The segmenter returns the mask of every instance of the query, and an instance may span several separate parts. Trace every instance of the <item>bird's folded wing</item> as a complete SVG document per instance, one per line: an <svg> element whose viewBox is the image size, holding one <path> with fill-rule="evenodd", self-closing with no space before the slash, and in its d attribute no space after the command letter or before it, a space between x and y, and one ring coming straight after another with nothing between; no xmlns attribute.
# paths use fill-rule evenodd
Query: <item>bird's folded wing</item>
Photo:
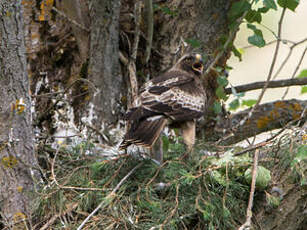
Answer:
<svg viewBox="0 0 307 230"><path fill-rule="evenodd" d="M149 110L163 114L169 117L174 120L178 121L183 120L191 120L195 118L199 118L203 114L204 104L204 99L202 94L197 92L201 91L200 90L188 88L191 87L195 87L194 79L188 76L180 74L173 73L172 77L161 79L154 79L146 84L140 96L142 106Z"/></svg>

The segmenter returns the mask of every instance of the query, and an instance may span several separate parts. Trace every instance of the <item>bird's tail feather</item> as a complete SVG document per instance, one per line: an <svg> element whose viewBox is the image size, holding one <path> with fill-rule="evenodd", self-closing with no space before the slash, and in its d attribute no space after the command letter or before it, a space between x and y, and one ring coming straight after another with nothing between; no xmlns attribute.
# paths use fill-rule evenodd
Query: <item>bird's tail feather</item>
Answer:
<svg viewBox="0 0 307 230"><path fill-rule="evenodd" d="M140 121L139 122L136 128L134 127L130 127L127 133L124 138L124 140L121 144L119 148L120 150L127 148L129 145L134 144L145 147L151 147L155 142L159 136L161 132L167 123L167 119L164 116L160 115L155 115L157 116L150 117Z"/></svg>

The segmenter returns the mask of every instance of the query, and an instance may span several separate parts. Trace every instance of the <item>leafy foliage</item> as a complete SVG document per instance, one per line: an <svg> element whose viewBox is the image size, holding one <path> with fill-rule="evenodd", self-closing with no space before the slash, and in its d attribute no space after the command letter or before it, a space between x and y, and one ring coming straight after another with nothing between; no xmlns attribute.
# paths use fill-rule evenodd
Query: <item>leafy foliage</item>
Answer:
<svg viewBox="0 0 307 230"><path fill-rule="evenodd" d="M307 77L307 69L303 69L305 70L302 70L298 76L296 77L301 78ZM305 85L306 86L302 86L301 89L301 94L307 93L307 86Z"/></svg>
<svg viewBox="0 0 307 230"><path fill-rule="evenodd" d="M296 77L301 78L307 77L307 69L303 69L305 70L302 70L298 76Z"/></svg>
<svg viewBox="0 0 307 230"><path fill-rule="evenodd" d="M295 11L295 10L299 3L299 0L279 0L277 1L280 6L286 8L291 9L289 10Z"/></svg>
<svg viewBox="0 0 307 230"><path fill-rule="evenodd" d="M278 10L277 9L277 4L276 6L275 0L263 0L263 4L266 5L264 6L270 9Z"/></svg>
<svg viewBox="0 0 307 230"><path fill-rule="evenodd" d="M266 43L265 42L264 38L263 37L262 31L258 29L257 28L255 25L251 24L247 24L247 28L251 29L254 33L254 35L248 37L248 41L249 43L258 47L264 47Z"/></svg>
<svg viewBox="0 0 307 230"><path fill-rule="evenodd" d="M244 106L251 107L256 104L257 100L253 99L249 99L247 100L243 100L242 102L242 106Z"/></svg>

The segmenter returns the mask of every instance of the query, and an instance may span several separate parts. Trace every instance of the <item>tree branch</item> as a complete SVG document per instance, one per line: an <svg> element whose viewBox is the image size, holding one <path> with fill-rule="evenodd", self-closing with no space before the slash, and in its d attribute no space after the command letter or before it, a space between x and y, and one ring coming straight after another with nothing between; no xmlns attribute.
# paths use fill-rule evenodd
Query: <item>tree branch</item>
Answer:
<svg viewBox="0 0 307 230"><path fill-rule="evenodd" d="M247 109L243 111L230 115L229 118L222 118L215 127L208 125L208 127L204 126L203 125L205 137L210 141L218 141L224 145L228 145L232 144L237 143L248 138L259 134L265 132L285 127L289 122L293 122L293 125L297 123L292 121L301 121L300 124L303 125L307 120L306 112L307 104L307 100L299 100L293 99L289 100L278 101L262 104L255 110L251 116L243 125L239 125L244 117L245 117L249 114L251 109Z"/></svg>
<svg viewBox="0 0 307 230"><path fill-rule="evenodd" d="M237 125L237 126L232 127L235 129L239 129L251 118L253 114L258 108L262 99L263 99L265 93L267 89L268 85L271 80L273 73L274 68L277 60L277 58L279 51L281 35L282 24L286 10L286 8L284 8L281 14L280 19L278 25L278 34L277 36L279 39L276 44L276 45L272 61L270 67L266 82L265 83L261 91L257 101L255 105L250 109L248 114L244 117L241 120Z"/></svg>
<svg viewBox="0 0 307 230"><path fill-rule="evenodd" d="M249 198L248 207L246 213L246 220L244 224L237 230L240 230L249 229L251 225L252 211L253 201L254 199L255 187L257 175L258 163L258 158L259 152L258 148L255 152L254 156L253 165L252 176L252 180L250 194Z"/></svg>
<svg viewBox="0 0 307 230"><path fill-rule="evenodd" d="M307 83L307 78L290 78L292 79L281 80L269 81L267 88L275 88L292 86L299 85L306 85ZM260 89L262 89L266 83L265 81L260 81L262 82L255 82L253 83L236 86L234 88L237 93L250 91ZM232 94L232 89L229 87L225 89L225 93L228 94Z"/></svg>

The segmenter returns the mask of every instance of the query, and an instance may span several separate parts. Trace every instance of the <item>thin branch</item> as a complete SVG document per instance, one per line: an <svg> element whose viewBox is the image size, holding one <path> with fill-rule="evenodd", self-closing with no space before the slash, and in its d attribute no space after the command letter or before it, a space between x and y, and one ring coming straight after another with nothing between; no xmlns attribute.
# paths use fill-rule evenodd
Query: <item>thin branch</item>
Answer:
<svg viewBox="0 0 307 230"><path fill-rule="evenodd" d="M153 15L153 9L152 0L145 0L145 8L147 19L147 38L146 42L147 42L146 46L145 57L145 63L148 63L150 56L152 47L153 35L154 30Z"/></svg>
<svg viewBox="0 0 307 230"><path fill-rule="evenodd" d="M51 170L52 178L55 184L61 189L71 189L85 191L105 191L105 189L97 188L92 188L78 187L68 186L64 186L59 184L56 178L56 175L54 171L54 168L57 156L59 152L59 149L56 150L58 151L56 151L53 159L51 165Z"/></svg>
<svg viewBox="0 0 307 230"><path fill-rule="evenodd" d="M122 64L127 65L128 65L129 61L120 50L119 54L119 58L122 63Z"/></svg>
<svg viewBox="0 0 307 230"><path fill-rule="evenodd" d="M176 187L176 195L175 202L176 202L175 206L168 217L166 218L162 224L161 223L160 229L163 229L163 226L167 224L167 223L174 215L178 208L179 202L179 188L180 184L178 183Z"/></svg>
<svg viewBox="0 0 307 230"><path fill-rule="evenodd" d="M129 77L130 81L131 97L131 106L133 107L137 97L138 93L138 84L136 74L136 66L135 62L136 62L138 46L140 34L141 13L141 1L138 1L135 5L134 13L135 23L135 27L134 41L131 53L131 56L128 65Z"/></svg>
<svg viewBox="0 0 307 230"><path fill-rule="evenodd" d="M290 57L291 56L293 51L295 47L302 44L307 41L307 38L305 38L300 41L293 44L292 45L291 47L290 45L289 51L287 55L283 61L279 68L276 72L272 79L274 80L279 74L288 61Z"/></svg>
<svg viewBox="0 0 307 230"><path fill-rule="evenodd" d="M246 213L246 220L244 224L239 228L239 230L243 230L250 227L251 225L252 212L253 200L254 196L256 179L257 175L258 161L259 150L258 149L255 151L253 163L252 177L251 188L248 205Z"/></svg>
<svg viewBox="0 0 307 230"><path fill-rule="evenodd" d="M262 142L261 142L252 146L249 147L239 152L234 154L234 156L239 156L245 154L247 152L249 152L265 146L270 143L272 142L270 141L264 141ZM284 131L283 129L282 131Z"/></svg>
<svg viewBox="0 0 307 230"><path fill-rule="evenodd" d="M59 217L64 216L70 212L78 207L78 202L76 202L63 213L61 213L57 214L50 219L44 226L39 229L41 230L45 230L49 228Z"/></svg>
<svg viewBox="0 0 307 230"><path fill-rule="evenodd" d="M90 31L91 30L87 28L83 25L82 25L76 21L67 16L65 13L59 10L55 7L52 7L52 11L53 10L61 16L63 17L70 22L75 25L79 28L89 33Z"/></svg>
<svg viewBox="0 0 307 230"><path fill-rule="evenodd" d="M307 47L306 47L302 54L300 59L291 77L293 79L295 76L300 67L301 64L303 60L307 50ZM282 100L284 100L284 99L288 93L289 89L289 87L287 87L287 88L283 96L282 95Z"/></svg>
<svg viewBox="0 0 307 230"><path fill-rule="evenodd" d="M222 51L219 52L213 61L206 70L204 74L205 77L214 67L218 61L224 53L227 48L231 42L234 38L236 34L237 30L239 27L242 21L245 17L247 15L248 11L245 11L242 16L238 19L237 20L237 25L230 31L229 36L227 40L224 44Z"/></svg>
<svg viewBox="0 0 307 230"><path fill-rule="evenodd" d="M81 230L87 222L99 209L104 207L104 206L109 204L113 200L115 196L117 191L126 180L139 168L144 164L144 162L140 162L139 164L135 166L132 170L130 170L128 174L124 177L122 179L111 192L110 194L106 196L100 204L96 207L94 211L91 212L89 216L85 219L77 229L77 230Z"/></svg>
<svg viewBox="0 0 307 230"><path fill-rule="evenodd" d="M239 127L244 125L247 120L249 120L254 112L258 107L264 95L267 88L272 77L273 72L276 62L279 51L280 44L280 40L278 40L276 44L276 45L272 61L269 72L266 82L263 87L261 92L256 103L249 112L249 114L241 120L241 122L233 129L237 129ZM281 38L281 33L282 25L284 17L286 10L284 7L278 24L278 33L277 37L280 38Z"/></svg>
<svg viewBox="0 0 307 230"><path fill-rule="evenodd" d="M256 104L255 105L252 110L252 111L256 109L260 103L268 86L271 79L276 62L279 50L280 44L280 40L278 40L276 44L276 46L272 62L270 68L266 83L265 84L261 92ZM286 11L286 8L283 8L283 9L278 25L278 38L281 38L281 32L283 19Z"/></svg>
<svg viewBox="0 0 307 230"><path fill-rule="evenodd" d="M269 81L268 84L267 88L276 88L292 86L305 85L307 84L307 78L292 78L288 79L282 80ZM237 93L250 91L254 90L261 89L265 86L266 82L264 81L260 81L262 82L256 82L248 84L241 85L233 87ZM232 90L230 87L225 89L225 93L228 94L232 94Z"/></svg>

